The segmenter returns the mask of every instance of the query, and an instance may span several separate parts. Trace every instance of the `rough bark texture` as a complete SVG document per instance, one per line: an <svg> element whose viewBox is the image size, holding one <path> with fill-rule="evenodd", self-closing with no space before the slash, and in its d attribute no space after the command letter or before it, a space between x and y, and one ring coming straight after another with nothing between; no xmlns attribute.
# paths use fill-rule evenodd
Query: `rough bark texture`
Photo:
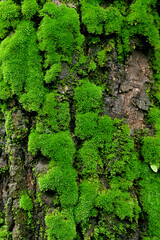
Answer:
<svg viewBox="0 0 160 240"><path fill-rule="evenodd" d="M123 118L127 119L131 130L139 129L145 127L144 119L148 110L150 106L150 101L148 97L146 92L148 88L148 84L151 83L152 72L151 71L148 59L142 52L138 52L134 51L129 58L127 64L124 66L119 66L118 70L116 63L112 63L111 69L108 80L111 84L110 89L110 96L105 96L104 100L105 104L105 113L109 115L114 118L116 117L121 119Z"/></svg>

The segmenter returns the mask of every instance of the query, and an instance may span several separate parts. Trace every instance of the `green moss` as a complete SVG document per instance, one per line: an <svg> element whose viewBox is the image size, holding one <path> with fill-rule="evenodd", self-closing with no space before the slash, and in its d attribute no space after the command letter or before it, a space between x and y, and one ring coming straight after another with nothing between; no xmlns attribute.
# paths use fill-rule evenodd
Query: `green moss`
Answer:
<svg viewBox="0 0 160 240"><path fill-rule="evenodd" d="M93 182L91 181L84 180L80 185L80 193L79 202L75 209L75 219L78 224L80 222L85 223L89 218L89 217L93 216L97 213L95 211L94 213L95 199L96 199L99 188L99 182L95 179Z"/></svg>
<svg viewBox="0 0 160 240"><path fill-rule="evenodd" d="M2 175L7 173L5 172L9 170L9 166L7 165L8 166L0 167L0 174Z"/></svg>
<svg viewBox="0 0 160 240"><path fill-rule="evenodd" d="M102 146L101 145L101 143L109 146L111 144L113 137L113 135L115 128L113 120L108 116L106 115L103 116L98 118L98 125L96 134L94 136L95 141L98 147Z"/></svg>
<svg viewBox="0 0 160 240"><path fill-rule="evenodd" d="M150 109L148 116L149 118L149 122L153 124L154 124L154 125L156 132L156 134L159 138L160 134L160 109L158 107L154 106L154 107Z"/></svg>
<svg viewBox="0 0 160 240"><path fill-rule="evenodd" d="M56 94L52 93L48 93L50 94L46 94L44 103L40 112L39 111L39 116L37 119L37 130L40 134L41 133L45 132L45 130L57 131L57 132L61 130L65 130L69 128L70 118L69 107L69 103L66 101L64 101L60 102L56 101Z"/></svg>
<svg viewBox="0 0 160 240"><path fill-rule="evenodd" d="M83 168L82 172L82 176L83 175L87 176L88 174L91 175L98 171L99 170L100 172L100 167L101 169L103 165L102 163L102 159L100 158L98 150L96 144L91 141L85 141L85 142L82 147L79 151L79 158L82 163Z"/></svg>
<svg viewBox="0 0 160 240"><path fill-rule="evenodd" d="M77 175L75 170L74 170L70 167L63 169L65 168L55 167L54 167L48 171L45 175L39 178L39 185L41 190L44 191L50 190L55 191L55 189L60 197L60 199L62 207L66 207L65 208L76 204L78 196L78 189L76 181L76 177Z"/></svg>
<svg viewBox="0 0 160 240"><path fill-rule="evenodd" d="M20 10L19 6L14 3L14 1L10 0L6 1L1 1L0 4L0 27L1 31L0 34L0 38L3 39L7 34L10 30L11 27L15 28L18 22L19 22L18 18L20 14L19 11Z"/></svg>
<svg viewBox="0 0 160 240"><path fill-rule="evenodd" d="M91 83L87 81L86 81L82 83L82 85L75 88L75 96L74 94L75 105L78 112L87 112L92 111L97 109L97 111L100 107L101 101L102 103L101 97L102 99L102 91L101 87L97 86L93 83Z"/></svg>
<svg viewBox="0 0 160 240"><path fill-rule="evenodd" d="M97 130L97 125L98 117L97 113L89 112L88 113L82 114L77 114L76 118L76 122L75 135L79 137L84 140L84 139L88 139L94 136Z"/></svg>
<svg viewBox="0 0 160 240"><path fill-rule="evenodd" d="M93 71L95 70L97 66L96 67L96 63L92 60L91 60L89 65L88 72Z"/></svg>
<svg viewBox="0 0 160 240"><path fill-rule="evenodd" d="M115 189L113 190L109 189L100 194L96 201L97 201L96 206L105 209L103 210L107 212L107 214L111 214L112 213L116 215L122 220L126 218L129 218L131 222L133 218L138 219L140 211L141 211L139 206L138 203L137 199L135 199L130 196L129 192L123 192L123 191L119 189Z"/></svg>
<svg viewBox="0 0 160 240"><path fill-rule="evenodd" d="M102 49L104 50L99 51L97 55L98 61L99 66L102 67L103 67L106 62L107 62L107 58L106 53L107 53L107 49Z"/></svg>
<svg viewBox="0 0 160 240"><path fill-rule="evenodd" d="M12 233L7 230L7 226L3 225L5 226L0 227L0 240L11 239L12 235Z"/></svg>
<svg viewBox="0 0 160 240"><path fill-rule="evenodd" d="M76 235L76 228L73 215L72 213L65 211L60 212L56 210L51 214L48 214L46 217L46 224L48 228L47 232L48 236L47 240L52 240L56 239L61 240L71 240L75 239Z"/></svg>
<svg viewBox="0 0 160 240"><path fill-rule="evenodd" d="M28 145L28 151L32 153L33 155L34 156L35 156L40 147L39 144L39 135L37 131L33 130L32 130L29 136Z"/></svg>
<svg viewBox="0 0 160 240"><path fill-rule="evenodd" d="M13 133L13 123L11 113L11 111L5 111L5 130L8 137L8 138L12 138L11 137Z"/></svg>
<svg viewBox="0 0 160 240"><path fill-rule="evenodd" d="M22 12L26 19L31 19L35 14L38 10L38 5L36 0L24 0L22 3Z"/></svg>
<svg viewBox="0 0 160 240"><path fill-rule="evenodd" d="M106 145L106 159L107 171L109 171L112 176L118 174L116 173L121 173L125 172L127 166L133 157L133 162L135 158L136 159L134 148L134 142L129 135L129 133L130 131L128 126L126 125L119 125L115 130L111 146L107 144Z"/></svg>
<svg viewBox="0 0 160 240"><path fill-rule="evenodd" d="M159 197L160 193L159 188L159 183L160 181L159 176L152 172L148 168L148 173L147 175L141 183L140 185L141 187L141 201L143 206L144 212L145 210L148 215L148 219L149 235L151 237L159 237L160 235L160 227L159 229L160 222L159 218L160 210L160 204ZM145 169L145 166L142 168Z"/></svg>
<svg viewBox="0 0 160 240"><path fill-rule="evenodd" d="M106 36L107 35L114 33L120 33L123 26L123 21L124 19L119 10L117 7L108 7L106 10L106 15L107 15L104 28Z"/></svg>
<svg viewBox="0 0 160 240"><path fill-rule="evenodd" d="M73 141L69 133L67 132L60 132L56 134L39 134L35 131L33 131L30 135L29 137L28 150L34 154L39 150L41 150L42 154L45 156L47 156L55 160L59 165L63 167L63 166L67 165L71 166L72 164L73 158L75 151L75 146Z"/></svg>
<svg viewBox="0 0 160 240"><path fill-rule="evenodd" d="M36 35L35 30L32 23L28 21L21 21L17 27L16 32L12 36L8 36L2 43L0 49L1 51L0 58L2 62L2 66L4 82L8 83L11 87L12 94L16 94L20 97L20 101L25 109L29 111L33 110L37 111L40 105L43 100L44 91L43 84L43 77L41 65L41 59L38 53L38 50L36 42Z"/></svg>
<svg viewBox="0 0 160 240"><path fill-rule="evenodd" d="M45 61L44 68L50 68L46 70L45 81L48 83L52 81L55 81L58 74L61 70L61 60L66 61L71 63L72 56L74 48L78 48L82 45L83 37L80 33L80 28L79 17L75 9L69 8L64 5L58 6L52 3L46 3L43 8L40 12L43 19L39 27L38 33L38 37L40 44L39 46L42 51L45 51Z"/></svg>
<svg viewBox="0 0 160 240"><path fill-rule="evenodd" d="M102 34L103 32L103 25L107 17L107 16L106 12L104 8L99 6L99 1L89 2L83 0L81 1L82 7L82 22L86 25L88 32L98 34Z"/></svg>
<svg viewBox="0 0 160 240"><path fill-rule="evenodd" d="M29 211L33 209L33 203L30 197L26 194L22 194L19 202L20 205L20 209L21 208L26 211Z"/></svg>
<svg viewBox="0 0 160 240"><path fill-rule="evenodd" d="M156 138L148 136L143 139L142 154L144 158L144 161L148 163L156 165L158 168L160 161L160 139L158 138Z"/></svg>

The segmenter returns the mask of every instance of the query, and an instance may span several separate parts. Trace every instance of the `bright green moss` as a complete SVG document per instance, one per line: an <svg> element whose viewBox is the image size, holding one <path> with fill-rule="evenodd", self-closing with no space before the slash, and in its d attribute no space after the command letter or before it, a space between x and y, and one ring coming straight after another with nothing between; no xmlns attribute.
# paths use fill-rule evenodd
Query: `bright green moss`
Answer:
<svg viewBox="0 0 160 240"><path fill-rule="evenodd" d="M75 239L76 235L76 226L74 220L73 214L69 212L65 211L62 211L60 212L56 210L55 210L51 213L53 214L48 214L45 219L47 227L48 227L47 233L48 235L48 240L56 240L54 239L63 240L71 240Z"/></svg>
<svg viewBox="0 0 160 240"><path fill-rule="evenodd" d="M131 157L129 161L126 165L125 174L127 180L128 178L128 180L133 182L135 180L140 178L141 174L142 170L143 171L141 162L138 157L138 155L136 151L133 151L131 155Z"/></svg>
<svg viewBox="0 0 160 240"><path fill-rule="evenodd" d="M134 218L137 221L139 214L141 210L138 204L138 201L136 197L131 195L128 190L132 187L133 183L122 178L118 177L116 178L112 178L111 182L110 183L110 189L104 189L97 198L96 201L96 206L103 209L107 214L114 214L118 216L121 220L128 218L129 218L131 222Z"/></svg>
<svg viewBox="0 0 160 240"><path fill-rule="evenodd" d="M62 168L58 167L54 167L48 171L47 174L46 174L39 178L39 185L41 190L44 191L50 190L55 191L55 189L60 197L60 199L62 207L66 207L71 206L76 204L78 196L78 189L76 181L76 177L77 175L75 170L74 170L70 167Z"/></svg>
<svg viewBox="0 0 160 240"><path fill-rule="evenodd" d="M56 93L50 92L52 93L46 94L44 103L43 104L42 108L39 112L39 116L37 118L37 124L36 128L39 133L43 133L47 131L55 131L57 132L61 130L66 130L69 128L70 118L69 107L69 103L66 101L60 101L56 100Z"/></svg>
<svg viewBox="0 0 160 240"><path fill-rule="evenodd" d="M0 99L5 100L7 100L11 95L10 87L9 86L6 82L2 81L0 81L0 87L1 91L0 92Z"/></svg>
<svg viewBox="0 0 160 240"><path fill-rule="evenodd" d="M28 145L28 151L32 153L33 156L35 156L40 147L39 144L39 135L37 131L33 130L32 130L29 136Z"/></svg>
<svg viewBox="0 0 160 240"><path fill-rule="evenodd" d="M47 156L53 159L62 167L66 166L67 168L68 164L70 167L72 164L73 158L75 151L75 146L70 134L68 133L70 132L60 132L56 134L39 134L35 131L34 131L30 134L29 139L28 150L34 154L39 150L41 150L42 154L45 156Z"/></svg>
<svg viewBox="0 0 160 240"><path fill-rule="evenodd" d="M144 211L148 214L148 218L149 236L152 237L152 236L159 237L160 235L160 221L159 217L160 211L160 192L159 188L160 180L158 175L155 174L157 173L151 173L151 170L149 170L148 173L147 178L146 178L142 181L141 182L140 187L141 185L141 190L140 195L141 193L141 200L143 207Z"/></svg>
<svg viewBox="0 0 160 240"><path fill-rule="evenodd" d="M60 7L53 3L46 3L41 11L41 15L43 18L39 27L38 33L38 37L40 44L40 49L45 52L45 61L44 68L50 68L46 70L45 81L48 83L52 81L55 81L58 74L61 70L61 59L71 63L72 56L74 48L78 48L82 45L83 37L80 33L80 29L79 16L75 9L69 8L62 4Z"/></svg>
<svg viewBox="0 0 160 240"><path fill-rule="evenodd" d="M89 112L88 113L82 114L77 114L76 118L76 122L75 135L79 137L84 140L84 139L88 139L92 137L96 134L97 129L97 125L98 117L97 113Z"/></svg>
<svg viewBox="0 0 160 240"><path fill-rule="evenodd" d="M34 14L35 16L35 14L38 10L38 5L36 0L24 0L22 3L22 12L26 19L31 19Z"/></svg>
<svg viewBox="0 0 160 240"><path fill-rule="evenodd" d="M159 166L160 160L160 139L158 138L156 138L148 136L143 139L142 154L144 158L144 161L151 164L156 164L154 165Z"/></svg>
<svg viewBox="0 0 160 240"><path fill-rule="evenodd" d="M99 188L99 184L98 180L95 179L92 183L92 181L84 180L83 181L80 185L80 193L79 202L75 209L75 219L78 224L80 222L85 223L89 218L95 214L94 208L95 204L95 199L96 199Z"/></svg>
<svg viewBox="0 0 160 240"><path fill-rule="evenodd" d="M156 130L156 134L159 138L160 134L160 109L158 107L154 107L152 108L151 108L148 115L149 115L149 121L154 124L155 130Z"/></svg>
<svg viewBox="0 0 160 240"><path fill-rule="evenodd" d="M95 62L92 60L91 60L89 65L88 72L96 70L96 66L97 67Z"/></svg>
<svg viewBox="0 0 160 240"><path fill-rule="evenodd" d="M98 125L96 135L95 133L94 138L97 143L97 144L103 142L108 145L112 142L113 135L115 128L113 121L109 116L105 115L103 116L98 118Z"/></svg>
<svg viewBox="0 0 160 240"><path fill-rule="evenodd" d="M75 105L78 112L87 112L99 109L102 101L102 91L101 87L97 86L93 83L86 81L76 88L75 89L75 97L74 95Z"/></svg>
<svg viewBox="0 0 160 240"><path fill-rule="evenodd" d="M0 240L11 239L12 236L11 231L10 233L7 229L7 227L8 226L4 225L0 227Z"/></svg>
<svg viewBox="0 0 160 240"><path fill-rule="evenodd" d="M1 44L0 49L1 51L0 58L2 62L2 70L4 81L11 86L12 94L16 94L20 97L20 101L25 109L30 111L32 110L37 111L43 99L44 92L43 83L43 77L41 65L41 59L38 53L38 50L36 42L36 37L35 30L32 23L28 21L23 21L19 23L19 24L16 30L15 34L6 38Z"/></svg>
<svg viewBox="0 0 160 240"><path fill-rule="evenodd" d="M26 194L22 194L19 202L20 205L20 209L21 208L26 211L29 211L33 209L33 203L30 197Z"/></svg>
<svg viewBox="0 0 160 240"><path fill-rule="evenodd" d="M102 67L103 67L106 62L107 62L107 58L106 53L107 53L107 49L102 49L104 50L99 51L97 55L98 61L99 66Z"/></svg>
<svg viewBox="0 0 160 240"><path fill-rule="evenodd" d="M98 150L96 144L95 144L91 141L85 141L85 142L82 147L79 151L79 158L82 163L83 166L82 175L86 175L87 177L88 173L90 175L96 173L103 166L101 158L100 158Z"/></svg>
<svg viewBox="0 0 160 240"><path fill-rule="evenodd" d="M7 83L3 81L3 75L1 67L0 70L0 99L7 100L11 95L10 87Z"/></svg>
<svg viewBox="0 0 160 240"><path fill-rule="evenodd" d="M126 218L129 218L131 221L136 215L136 219L138 219L139 215L140 209L138 205L138 201L136 199L132 198L128 192L122 192L122 191L118 189L116 190L108 190L105 192L99 195L98 199L97 200L97 207L103 207L104 211L106 211L108 214L113 213L115 214L122 220Z"/></svg>
<svg viewBox="0 0 160 240"><path fill-rule="evenodd" d="M39 182L40 188L43 191L51 190L54 191L56 190L60 198L61 205L64 207L73 205L76 203L78 196L78 189L76 181L76 177L77 175L75 171L72 167L73 157L75 152L75 148L73 140L68 132L60 132L56 134L38 134L35 130L30 134L29 139L28 150L32 152L35 155L38 150L40 150L44 156L50 157L52 159L50 163L51 169L44 175L39 178Z"/></svg>
<svg viewBox="0 0 160 240"><path fill-rule="evenodd" d="M51 68L46 72L45 78L45 82L48 83L49 83L56 80L56 76L57 78L58 76L61 71L61 66L60 62L58 63L53 64Z"/></svg>
<svg viewBox="0 0 160 240"><path fill-rule="evenodd" d="M106 144L106 163L107 171L109 170L111 175L114 175L118 173L122 173L125 172L126 167L130 160L133 158L135 159L134 148L134 142L129 135L129 127L126 125L119 126L121 125L119 125L115 131L113 137L112 144L108 146L108 144Z"/></svg>
<svg viewBox="0 0 160 240"><path fill-rule="evenodd" d="M124 42L125 46L128 46L125 43L129 42L129 37L135 34L140 34L147 37L147 39L151 45L152 46L154 47L155 53L155 65L159 66L159 62L158 60L159 56L159 52L157 48L158 45L159 47L160 42L159 33L159 29L157 28L157 24L154 23L157 22L157 17L155 13L151 14L151 8L152 4L154 6L156 2L154 0L152 1L141 1L137 0L130 5L130 10L128 16L126 17L126 21L130 26L128 38L127 36L121 38L123 38ZM125 32L128 34L126 30Z"/></svg>
<svg viewBox="0 0 160 240"><path fill-rule="evenodd" d="M18 21L19 13L19 6L14 3L14 1L10 0L6 1L1 1L0 4L0 30L1 28L0 34L0 38L2 39L6 36L9 31L10 27L11 27L15 28L19 20Z"/></svg>
<svg viewBox="0 0 160 240"><path fill-rule="evenodd" d="M114 7L110 7L106 9L106 17L107 15L104 28L105 30L105 34L108 35L114 33L120 33L123 26L123 19L124 21L123 17L120 12L118 8Z"/></svg>
<svg viewBox="0 0 160 240"><path fill-rule="evenodd" d="M98 1L93 2L81 1L82 5L82 22L86 25L88 32L98 34L102 34L103 32L103 26L105 19L106 21L107 16L106 12L104 8L99 6Z"/></svg>
<svg viewBox="0 0 160 240"><path fill-rule="evenodd" d="M73 159L73 158L75 151L75 146L70 134L67 132L62 132L55 134L51 135L43 134L40 138L40 148L42 152L43 155L44 153L44 156L48 156L55 159L59 164L60 166L64 166L69 164L71 167Z"/></svg>

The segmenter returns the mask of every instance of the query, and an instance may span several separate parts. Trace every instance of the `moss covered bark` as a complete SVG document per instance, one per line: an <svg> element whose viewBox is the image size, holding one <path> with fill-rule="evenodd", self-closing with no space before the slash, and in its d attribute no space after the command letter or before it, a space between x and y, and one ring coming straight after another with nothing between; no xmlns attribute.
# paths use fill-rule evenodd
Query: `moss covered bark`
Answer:
<svg viewBox="0 0 160 240"><path fill-rule="evenodd" d="M155 0L116 1L90 0L71 1L47 0L6 0L0 2L0 152L0 239L4 239L79 240L101 240L105 239L116 240L139 240L160 240L160 177L159 173L160 161L160 109L159 105L160 97L160 3Z"/></svg>

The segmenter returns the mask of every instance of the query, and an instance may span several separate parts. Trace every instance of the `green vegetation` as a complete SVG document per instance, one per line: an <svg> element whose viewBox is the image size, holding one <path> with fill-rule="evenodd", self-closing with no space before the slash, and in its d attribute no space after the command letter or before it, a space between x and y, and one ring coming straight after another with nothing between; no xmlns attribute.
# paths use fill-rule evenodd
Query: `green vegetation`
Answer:
<svg viewBox="0 0 160 240"><path fill-rule="evenodd" d="M80 112L84 113L87 112L92 111L99 108L102 101L102 91L101 87L96 86L96 85L87 81L84 81L81 86L77 87L75 90L75 97L74 95L75 104L77 111Z"/></svg>
<svg viewBox="0 0 160 240"><path fill-rule="evenodd" d="M25 17L27 18L25 19L31 19L34 14L35 16L35 14L38 10L38 5L36 0L24 0L22 4L22 12Z"/></svg>
<svg viewBox="0 0 160 240"><path fill-rule="evenodd" d="M81 2L82 6L82 20L83 22L87 27L88 32L92 33L101 34L102 34L103 30L103 24L105 21L107 17L107 16L106 12L104 8L99 6L99 1L86 1L82 0ZM87 10L91 9L90 10L90 11Z"/></svg>
<svg viewBox="0 0 160 240"><path fill-rule="evenodd" d="M33 209L33 204L31 198L26 194L25 194L21 195L21 196L19 204L20 202L20 208L21 208L26 211L29 211Z"/></svg>
<svg viewBox="0 0 160 240"><path fill-rule="evenodd" d="M41 133L45 132L47 129L51 131L55 131L57 132L61 130L65 130L68 129L70 120L69 105L70 104L66 101L60 101L56 100L56 94L52 93L46 94L46 98L44 102L43 106L39 113L39 117L37 119L37 127L36 127L38 132Z"/></svg>
<svg viewBox="0 0 160 240"><path fill-rule="evenodd" d="M80 0L80 4L75 1L64 1L38 0L6 0L0 2L0 103L1 113L0 121L1 127L0 146L0 170L1 184L0 191L2 203L0 209L0 239L22 239L75 240L100 240L107 239L111 240L132 239L138 236L144 240L158 240L160 235L160 192L159 188L160 180L159 174L160 160L160 64L160 38L159 34L160 26L160 4L157 0L113 1L91 0ZM129 56L134 50L143 51L143 46L145 53L152 63L153 75L149 87L148 96L152 102L146 122L147 129L132 132L124 119L113 119L104 113L105 95L113 99L117 97L112 93L113 81L117 82L120 78L125 79L121 70L125 68Z"/></svg>
<svg viewBox="0 0 160 240"><path fill-rule="evenodd" d="M56 211L51 214L47 216L46 217L46 223L49 228L48 232L47 230L48 236L48 240L56 239L60 240L61 239L67 240L71 240L75 238L76 236L76 226L74 220L73 213L69 211L68 212L66 211L58 212L60 211Z"/></svg>
<svg viewBox="0 0 160 240"><path fill-rule="evenodd" d="M10 0L8 1L1 1L0 4L0 27L1 31L0 36L1 39L5 38L9 32L11 27L16 28L17 24L18 24L19 20L18 18L20 14L20 7L13 2L15 1Z"/></svg>
<svg viewBox="0 0 160 240"><path fill-rule="evenodd" d="M143 167L144 175L144 180L142 180L140 184L141 188L141 198L143 205L144 211L147 213L148 217L149 235L155 237L153 236L159 237L160 232L159 223L160 225L159 218L160 209L159 194L160 196L159 186L160 180L159 175L156 174L158 173L150 172L153 170L149 170L148 166L144 165Z"/></svg>
<svg viewBox="0 0 160 240"><path fill-rule="evenodd" d="M67 8L64 4L59 7L52 3L46 3L43 8L40 12L40 14L43 18L40 25L38 30L38 34L39 46L41 51L45 51L45 56L44 67L46 68L45 81L49 83L56 80L56 78L61 70L61 61L66 61L71 64L71 62L73 51L75 47L78 49L81 47L83 41L83 37L80 33L80 28L79 17L76 11L71 8Z"/></svg>
<svg viewBox="0 0 160 240"><path fill-rule="evenodd" d="M8 87L7 82L10 86L12 95L15 94L19 97L19 100L23 105L26 110L33 111L37 111L43 99L44 92L43 81L43 75L41 65L41 59L38 53L38 48L36 42L36 34L32 22L22 20L18 25L15 33L5 38L1 44L0 49L1 52L0 57L2 63L3 73L3 78L4 84L7 88L6 91L8 91ZM6 95L1 97L2 99L6 98Z"/></svg>

